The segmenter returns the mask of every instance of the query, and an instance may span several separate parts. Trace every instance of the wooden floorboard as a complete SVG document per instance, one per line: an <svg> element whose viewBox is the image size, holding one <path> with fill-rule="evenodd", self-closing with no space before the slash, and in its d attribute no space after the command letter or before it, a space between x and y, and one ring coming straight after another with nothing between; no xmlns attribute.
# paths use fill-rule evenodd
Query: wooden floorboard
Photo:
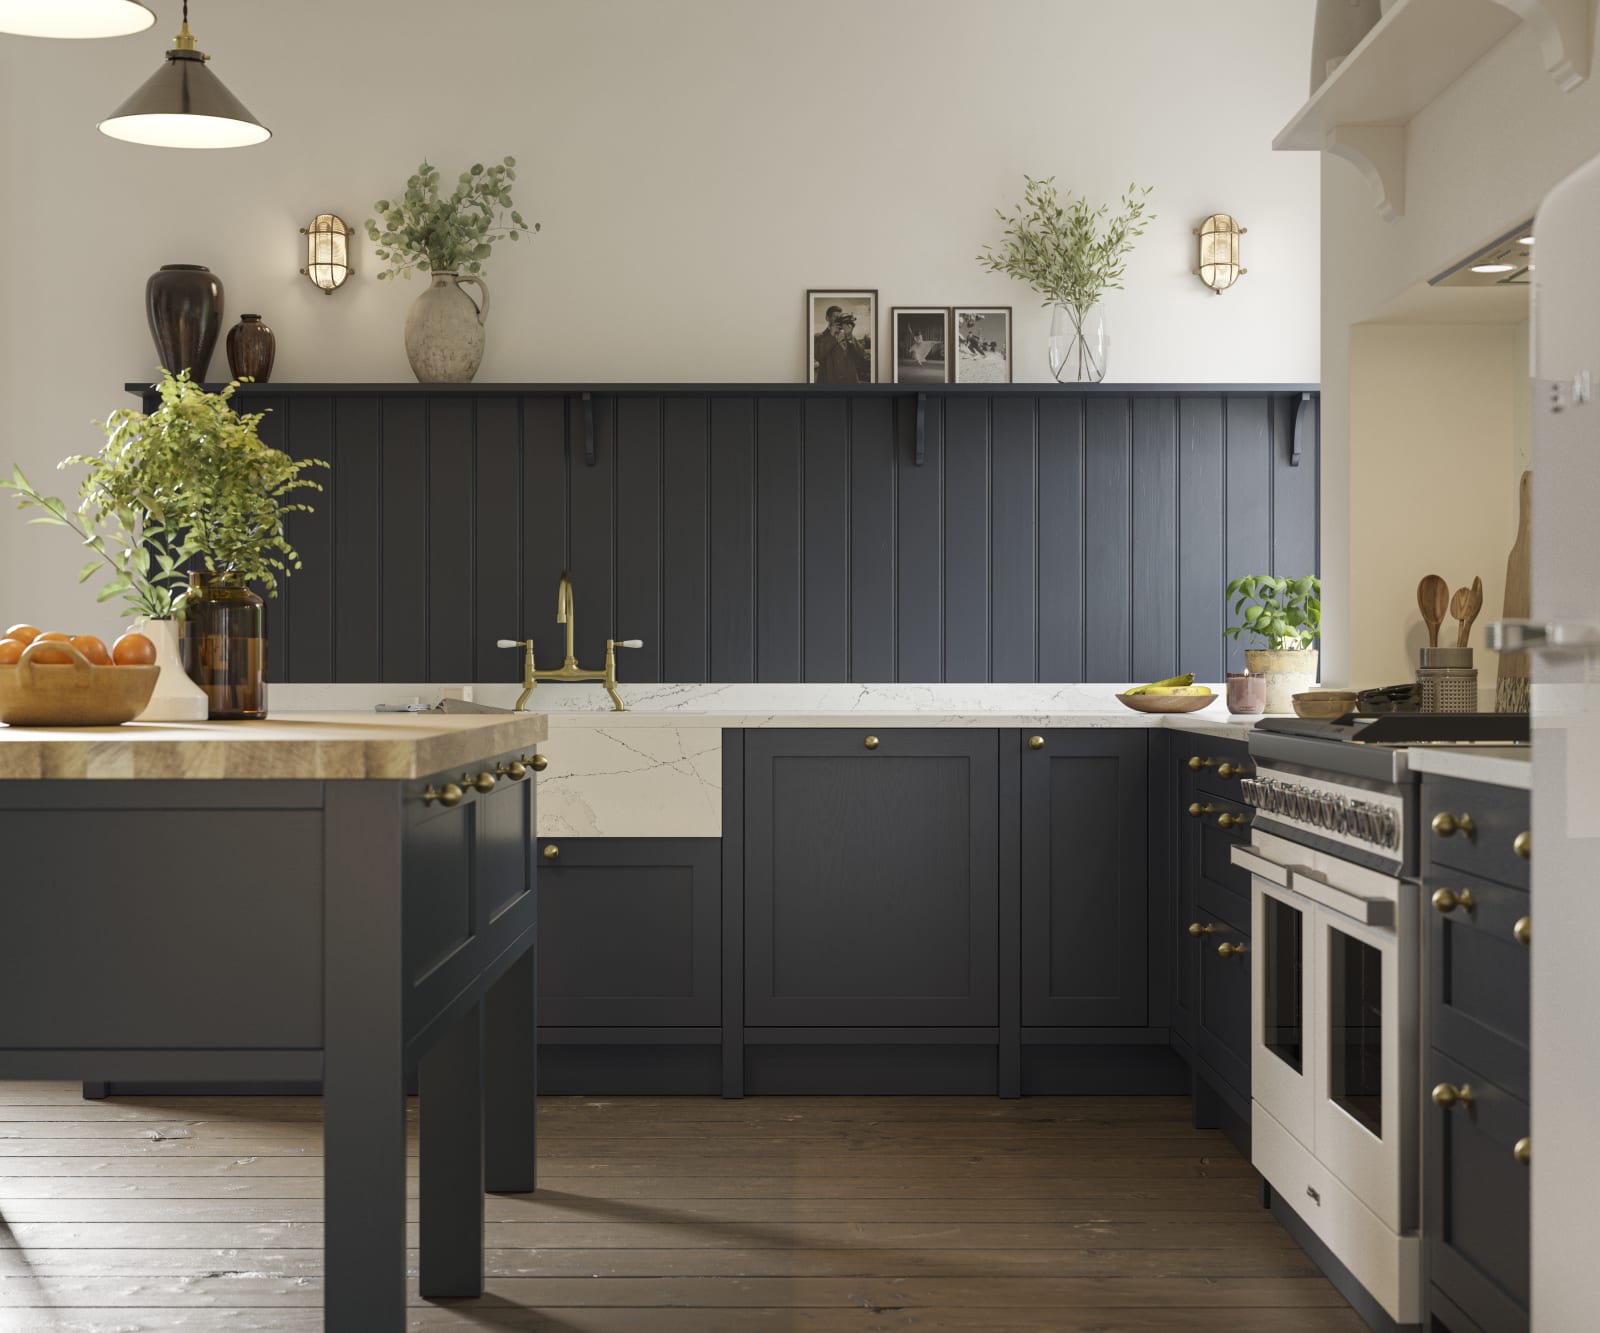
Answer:
<svg viewBox="0 0 1600 1333"><path fill-rule="evenodd" d="M762 1098L557 1098L541 1105L541 1190L533 1196L490 1196L486 1212L488 1289L481 1301L427 1303L411 1287L409 1327L419 1330L515 1329L559 1333L1357 1333L1365 1326L1257 1200L1253 1172L1218 1133L1190 1129L1186 1100L1165 1098ZM74 1084L0 1084L0 1329L7 1333L110 1333L114 1330L313 1330L321 1328L321 1102L300 1098L129 1098L85 1103ZM415 1245L415 1159L408 1243Z"/></svg>

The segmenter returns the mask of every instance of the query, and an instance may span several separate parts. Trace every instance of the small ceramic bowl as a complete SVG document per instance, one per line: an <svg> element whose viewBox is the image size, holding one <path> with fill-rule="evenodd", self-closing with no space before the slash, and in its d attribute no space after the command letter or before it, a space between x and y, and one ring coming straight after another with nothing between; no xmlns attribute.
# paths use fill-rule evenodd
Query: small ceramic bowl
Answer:
<svg viewBox="0 0 1600 1333"><path fill-rule="evenodd" d="M1296 715L1302 718L1327 720L1340 718L1355 710L1358 696L1355 691L1311 691L1292 695L1292 704Z"/></svg>
<svg viewBox="0 0 1600 1333"><path fill-rule="evenodd" d="M1217 694L1148 695L1119 693L1115 697L1126 706L1133 710L1151 714L1164 713L1185 713L1197 711L1208 706L1218 698Z"/></svg>

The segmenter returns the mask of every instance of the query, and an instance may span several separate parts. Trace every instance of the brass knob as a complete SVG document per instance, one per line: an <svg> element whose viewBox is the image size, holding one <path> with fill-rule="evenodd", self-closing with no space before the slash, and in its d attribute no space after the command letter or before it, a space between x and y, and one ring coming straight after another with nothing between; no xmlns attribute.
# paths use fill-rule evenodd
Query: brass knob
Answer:
<svg viewBox="0 0 1600 1333"><path fill-rule="evenodd" d="M1214 812L1214 807L1208 804L1203 804L1197 802L1192 804L1187 808L1187 813L1192 817L1200 817Z"/></svg>
<svg viewBox="0 0 1600 1333"><path fill-rule="evenodd" d="M560 854L560 850L558 845L553 843L547 843L543 850L543 855L546 860L552 861L558 859Z"/></svg>
<svg viewBox="0 0 1600 1333"><path fill-rule="evenodd" d="M1238 778L1244 776L1245 772L1244 766L1231 764L1227 762L1222 762L1217 769L1218 778L1227 779Z"/></svg>
<svg viewBox="0 0 1600 1333"><path fill-rule="evenodd" d="M543 772L548 768L549 762L547 756L536 752L528 762L530 767L536 772Z"/></svg>
<svg viewBox="0 0 1600 1333"><path fill-rule="evenodd" d="M1441 1083L1432 1088L1431 1099L1437 1107L1448 1110L1459 1104L1470 1108L1473 1102L1473 1095L1469 1084L1463 1084L1458 1088L1450 1083Z"/></svg>
<svg viewBox="0 0 1600 1333"><path fill-rule="evenodd" d="M1217 820L1217 826L1225 831L1236 827L1246 827L1249 821L1246 816L1225 812L1220 814Z"/></svg>
<svg viewBox="0 0 1600 1333"><path fill-rule="evenodd" d="M526 765L520 760L514 760L510 763L498 766L497 772L515 782L523 781L526 777L528 770Z"/></svg>
<svg viewBox="0 0 1600 1333"><path fill-rule="evenodd" d="M494 772L483 770L474 778L464 778L464 785L469 786L481 793L487 794L495 789L498 779Z"/></svg>
<svg viewBox="0 0 1600 1333"><path fill-rule="evenodd" d="M1036 750L1042 749L1045 743L1044 738L1039 735L1034 735L1029 737L1028 744L1031 749Z"/></svg>
<svg viewBox="0 0 1600 1333"><path fill-rule="evenodd" d="M1218 945L1217 950L1219 957L1226 959L1237 956L1241 956L1247 952L1247 946L1243 944L1236 944L1226 941Z"/></svg>
<svg viewBox="0 0 1600 1333"><path fill-rule="evenodd" d="M1459 893L1446 888L1440 888L1434 892L1431 898L1432 905L1441 913L1450 913L1458 906L1469 912L1473 910L1476 905L1474 897L1470 889L1463 888Z"/></svg>
<svg viewBox="0 0 1600 1333"><path fill-rule="evenodd" d="M880 742L878 737L874 735L867 735L864 740L865 749L874 750L879 747Z"/></svg>
<svg viewBox="0 0 1600 1333"><path fill-rule="evenodd" d="M437 790L430 784L421 795L425 805L431 805L436 801L446 807L453 807L459 804L464 794L462 788L454 783L447 783Z"/></svg>
<svg viewBox="0 0 1600 1333"><path fill-rule="evenodd" d="M1209 758L1203 758L1197 755L1191 757L1188 761L1188 768L1192 771L1198 772L1204 769L1214 767L1214 761Z"/></svg>
<svg viewBox="0 0 1600 1333"><path fill-rule="evenodd" d="M1531 944L1531 917L1524 916L1518 919L1513 926L1513 935L1516 941L1524 945Z"/></svg>
<svg viewBox="0 0 1600 1333"><path fill-rule="evenodd" d="M1446 812L1441 812L1433 818L1431 825L1433 832L1439 837L1450 837L1458 831L1469 837L1475 833L1475 823L1471 815L1465 813L1458 817Z"/></svg>
<svg viewBox="0 0 1600 1333"><path fill-rule="evenodd" d="M1513 848L1516 855L1525 860L1531 859L1531 832L1523 831L1516 836L1513 843Z"/></svg>
<svg viewBox="0 0 1600 1333"><path fill-rule="evenodd" d="M1214 925L1209 923L1203 924L1196 922L1192 922L1187 928L1190 935L1197 938L1213 933L1215 929Z"/></svg>
<svg viewBox="0 0 1600 1333"><path fill-rule="evenodd" d="M1531 1140L1527 1137L1523 1137L1516 1142L1513 1148L1513 1155L1515 1160L1522 1165L1527 1165L1531 1163Z"/></svg>

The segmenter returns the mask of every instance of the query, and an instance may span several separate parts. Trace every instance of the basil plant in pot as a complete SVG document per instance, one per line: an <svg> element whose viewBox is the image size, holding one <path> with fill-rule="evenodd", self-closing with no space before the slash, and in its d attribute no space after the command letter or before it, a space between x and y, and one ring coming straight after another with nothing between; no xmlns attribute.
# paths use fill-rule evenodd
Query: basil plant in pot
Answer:
<svg viewBox="0 0 1600 1333"><path fill-rule="evenodd" d="M257 432L264 413L238 414L230 404L237 382L214 394L192 382L187 369L177 375L162 371L157 411L116 410L104 421L105 444L94 454L68 457L58 467L86 466L76 509L34 487L18 467L0 487L16 492L19 508L40 511L30 522L68 529L91 556L78 571L80 584L104 576L97 598L102 603L120 599L156 645L161 678L141 721L264 717L266 664L263 601L255 588L275 597L279 580L301 564L286 535L286 517L312 508L291 498L298 490L322 488L303 473L328 464L314 459L296 460L264 443Z"/></svg>
<svg viewBox="0 0 1600 1333"><path fill-rule="evenodd" d="M1247 575L1228 582L1225 593L1239 622L1224 629L1225 636L1237 640L1242 633L1260 639L1265 647L1245 649L1246 670L1265 676L1267 713L1292 713L1292 695L1312 689L1317 679L1318 653L1313 646L1320 634L1320 578L1313 576L1282 578L1269 575Z"/></svg>
<svg viewBox="0 0 1600 1333"><path fill-rule="evenodd" d="M1057 382L1101 382L1106 374L1109 345L1101 302L1104 291L1122 289L1126 257L1155 215L1145 216L1146 198L1152 191L1130 184L1114 217L1109 215L1109 204L1093 210L1082 196L1061 203L1053 178L1040 180L1025 176L1024 202L1011 214L996 210L1005 227L999 249L986 246L977 260L984 269L1023 281L1045 298L1043 304L1053 309L1048 351L1050 369Z"/></svg>
<svg viewBox="0 0 1600 1333"><path fill-rule="evenodd" d="M526 224L512 203L511 186L516 178L514 157L506 156L501 163L486 168L479 162L460 174L450 194L440 194L440 172L425 160L407 181L404 195L374 203L378 218L367 218L366 229L377 258L387 264L378 279L410 278L414 270L432 275L429 284L412 305L405 324L405 348L414 373L419 382L471 382L483 358L489 297L481 272L497 240L517 241L525 232L539 232L540 223ZM476 285L481 299L476 303L461 287L464 282Z"/></svg>

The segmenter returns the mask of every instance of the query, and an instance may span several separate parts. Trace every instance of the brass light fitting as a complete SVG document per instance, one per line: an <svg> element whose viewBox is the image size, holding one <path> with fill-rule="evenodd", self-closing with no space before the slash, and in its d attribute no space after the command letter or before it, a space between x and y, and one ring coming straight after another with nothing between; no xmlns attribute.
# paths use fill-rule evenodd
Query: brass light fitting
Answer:
<svg viewBox="0 0 1600 1333"><path fill-rule="evenodd" d="M497 640L497 646L504 648L522 647L525 651L522 692L513 711L524 712L532 692L540 681L570 682L600 681L612 700L615 711L626 711L617 689L615 648L643 648L643 639L614 640L607 638L604 670L588 670L580 668L575 657L575 614L572 582L569 572L563 571L559 580L557 623L566 626L566 656L561 668L540 670L535 667L534 640ZM534 768L543 767L535 762Z"/></svg>
<svg viewBox="0 0 1600 1333"><path fill-rule="evenodd" d="M1246 231L1230 214L1218 213L1207 217L1193 233L1199 238L1198 266L1193 271L1218 296L1248 271L1240 263L1240 238Z"/></svg>
<svg viewBox="0 0 1600 1333"><path fill-rule="evenodd" d="M306 265L299 271L326 294L330 294L345 283L353 272L349 264L349 228L342 218L333 213L320 213L300 232L306 239Z"/></svg>

